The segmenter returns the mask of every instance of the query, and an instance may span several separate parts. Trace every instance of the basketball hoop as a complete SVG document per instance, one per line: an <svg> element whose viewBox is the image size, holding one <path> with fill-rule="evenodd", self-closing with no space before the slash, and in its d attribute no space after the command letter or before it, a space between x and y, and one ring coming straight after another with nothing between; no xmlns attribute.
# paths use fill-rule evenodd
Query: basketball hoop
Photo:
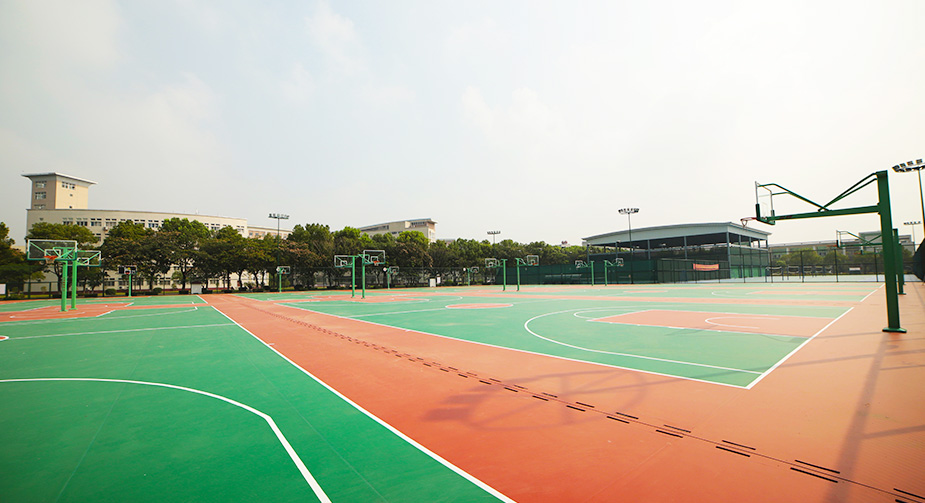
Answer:
<svg viewBox="0 0 925 503"><path fill-rule="evenodd" d="M746 228L747 228L749 222L757 220L757 217L745 217L740 219L741 225Z"/></svg>
<svg viewBox="0 0 925 503"><path fill-rule="evenodd" d="M44 258L46 265L50 265L54 263L57 260L58 256L54 255L45 255Z"/></svg>

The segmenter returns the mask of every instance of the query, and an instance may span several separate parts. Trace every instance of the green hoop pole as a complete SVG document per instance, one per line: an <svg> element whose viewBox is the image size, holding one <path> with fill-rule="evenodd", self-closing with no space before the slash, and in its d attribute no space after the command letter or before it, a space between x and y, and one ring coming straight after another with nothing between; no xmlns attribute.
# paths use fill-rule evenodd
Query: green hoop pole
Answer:
<svg viewBox="0 0 925 503"><path fill-rule="evenodd" d="M71 309L76 310L77 284L77 267L76 252L74 259L71 263L72 264L71 293ZM65 267L68 265L66 263Z"/></svg>
<svg viewBox="0 0 925 503"><path fill-rule="evenodd" d="M61 312L67 311L67 297L68 275L68 270L67 263L64 263L63 267L63 271L61 287Z"/></svg>

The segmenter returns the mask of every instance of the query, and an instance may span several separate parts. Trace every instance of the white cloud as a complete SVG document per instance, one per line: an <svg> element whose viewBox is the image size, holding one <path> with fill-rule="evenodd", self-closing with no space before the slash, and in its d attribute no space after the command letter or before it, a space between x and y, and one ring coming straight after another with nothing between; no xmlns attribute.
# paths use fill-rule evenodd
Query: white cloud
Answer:
<svg viewBox="0 0 925 503"><path fill-rule="evenodd" d="M521 145L528 143L542 143L548 145L550 141L560 143L564 134L562 124L548 105L544 104L536 91L525 87L516 89L512 92L510 106L493 108L486 103L479 89L468 86L461 97L462 113L465 119L480 130L492 142L501 145L515 143Z"/></svg>
<svg viewBox="0 0 925 503"><path fill-rule="evenodd" d="M477 22L455 27L448 31L444 43L446 57L453 62L473 63L484 62L486 55L492 55L493 59L510 51L513 39L510 33L500 28L495 20L491 18L484 18Z"/></svg>
<svg viewBox="0 0 925 503"><path fill-rule="evenodd" d="M334 12L326 1L319 1L313 15L306 18L306 24L310 38L316 46L324 55L338 70L347 74L354 73L363 67L362 59L359 54L361 50L360 41L351 20Z"/></svg>
<svg viewBox="0 0 925 503"><path fill-rule="evenodd" d="M283 95L290 100L297 103L305 103L309 100L313 93L315 88L314 80L311 74L299 63L294 63L290 72L289 78L283 81L280 85Z"/></svg>
<svg viewBox="0 0 925 503"><path fill-rule="evenodd" d="M366 103L379 108L392 108L398 106L406 105L413 102L415 98L415 94L412 90L405 86L399 85L384 85L371 85L367 86L361 91L361 95Z"/></svg>

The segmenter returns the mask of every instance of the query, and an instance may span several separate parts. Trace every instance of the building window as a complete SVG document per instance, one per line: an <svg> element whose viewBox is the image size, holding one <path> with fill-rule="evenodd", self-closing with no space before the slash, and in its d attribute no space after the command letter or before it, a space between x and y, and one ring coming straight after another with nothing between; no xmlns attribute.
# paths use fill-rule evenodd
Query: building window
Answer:
<svg viewBox="0 0 925 503"><path fill-rule="evenodd" d="M46 192L42 191L35 193L35 199L38 200L42 200L46 199Z"/></svg>
<svg viewBox="0 0 925 503"><path fill-rule="evenodd" d="M76 188L76 185L74 183L66 182L62 182L61 187L67 189L72 189Z"/></svg>
<svg viewBox="0 0 925 503"><path fill-rule="evenodd" d="M62 221L63 225L71 225L74 223L73 218L65 217Z"/></svg>
<svg viewBox="0 0 925 503"><path fill-rule="evenodd" d="M45 209L45 205L43 204L37 204L35 207L35 209L41 210Z"/></svg>
<svg viewBox="0 0 925 503"><path fill-rule="evenodd" d="M35 182L35 187L38 188L45 188L46 184L46 182L44 181L39 181Z"/></svg>
<svg viewBox="0 0 925 503"><path fill-rule="evenodd" d="M102 219L100 218L91 218L90 223L90 225L94 227L101 226L102 226Z"/></svg>
<svg viewBox="0 0 925 503"><path fill-rule="evenodd" d="M78 218L76 222L77 225L80 226L86 227L88 226L88 222L86 218Z"/></svg>

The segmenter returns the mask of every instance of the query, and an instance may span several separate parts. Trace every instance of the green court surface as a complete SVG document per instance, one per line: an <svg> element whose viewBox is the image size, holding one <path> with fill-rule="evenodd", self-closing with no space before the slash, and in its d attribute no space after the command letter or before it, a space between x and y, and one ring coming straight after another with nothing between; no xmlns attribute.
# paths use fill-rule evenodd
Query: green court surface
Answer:
<svg viewBox="0 0 925 503"><path fill-rule="evenodd" d="M409 441L311 377L208 305L108 312L101 317L0 322L0 357L0 403L5 405L0 421L0 501L215 501L492 501L503 497Z"/></svg>
<svg viewBox="0 0 925 503"><path fill-rule="evenodd" d="M55 300L53 299L45 299L41 300L32 300L24 301L4 302L0 303L0 312L7 312L24 311L45 308L45 307L56 306L60 307L61 303L60 299Z"/></svg>
<svg viewBox="0 0 925 503"><path fill-rule="evenodd" d="M151 306L170 305L207 304L200 296L173 296L166 296L125 297L79 298L76 304L78 309L85 304L111 304L123 306ZM54 307L60 309L61 303L60 299L45 299L0 303L0 312L12 312ZM70 298L66 304L69 311L71 307Z"/></svg>
<svg viewBox="0 0 925 503"><path fill-rule="evenodd" d="M622 285L608 289L579 289L541 288L484 296L485 288L467 295L466 289L407 292L362 303L354 300L293 302L284 303L292 307L504 348L658 374L740 387L750 387L824 327L851 309L843 304L859 301L872 290L832 290L830 296L821 295L818 289L804 289L814 300L831 299L840 301L839 305L776 304L717 302L719 292L731 299L760 299L802 298L801 291L788 286L786 290L768 286L745 288L626 288ZM675 326L669 321L644 324L619 322L619 315L654 312L690 318L690 313L704 313L705 326ZM737 331L735 325L789 321L793 323L807 322L818 328L795 335L775 332ZM712 298L712 303L650 301L628 301L602 298L620 296L630 292L647 291L653 297L679 298L686 294L692 299ZM713 317L741 320L725 324L710 322Z"/></svg>

